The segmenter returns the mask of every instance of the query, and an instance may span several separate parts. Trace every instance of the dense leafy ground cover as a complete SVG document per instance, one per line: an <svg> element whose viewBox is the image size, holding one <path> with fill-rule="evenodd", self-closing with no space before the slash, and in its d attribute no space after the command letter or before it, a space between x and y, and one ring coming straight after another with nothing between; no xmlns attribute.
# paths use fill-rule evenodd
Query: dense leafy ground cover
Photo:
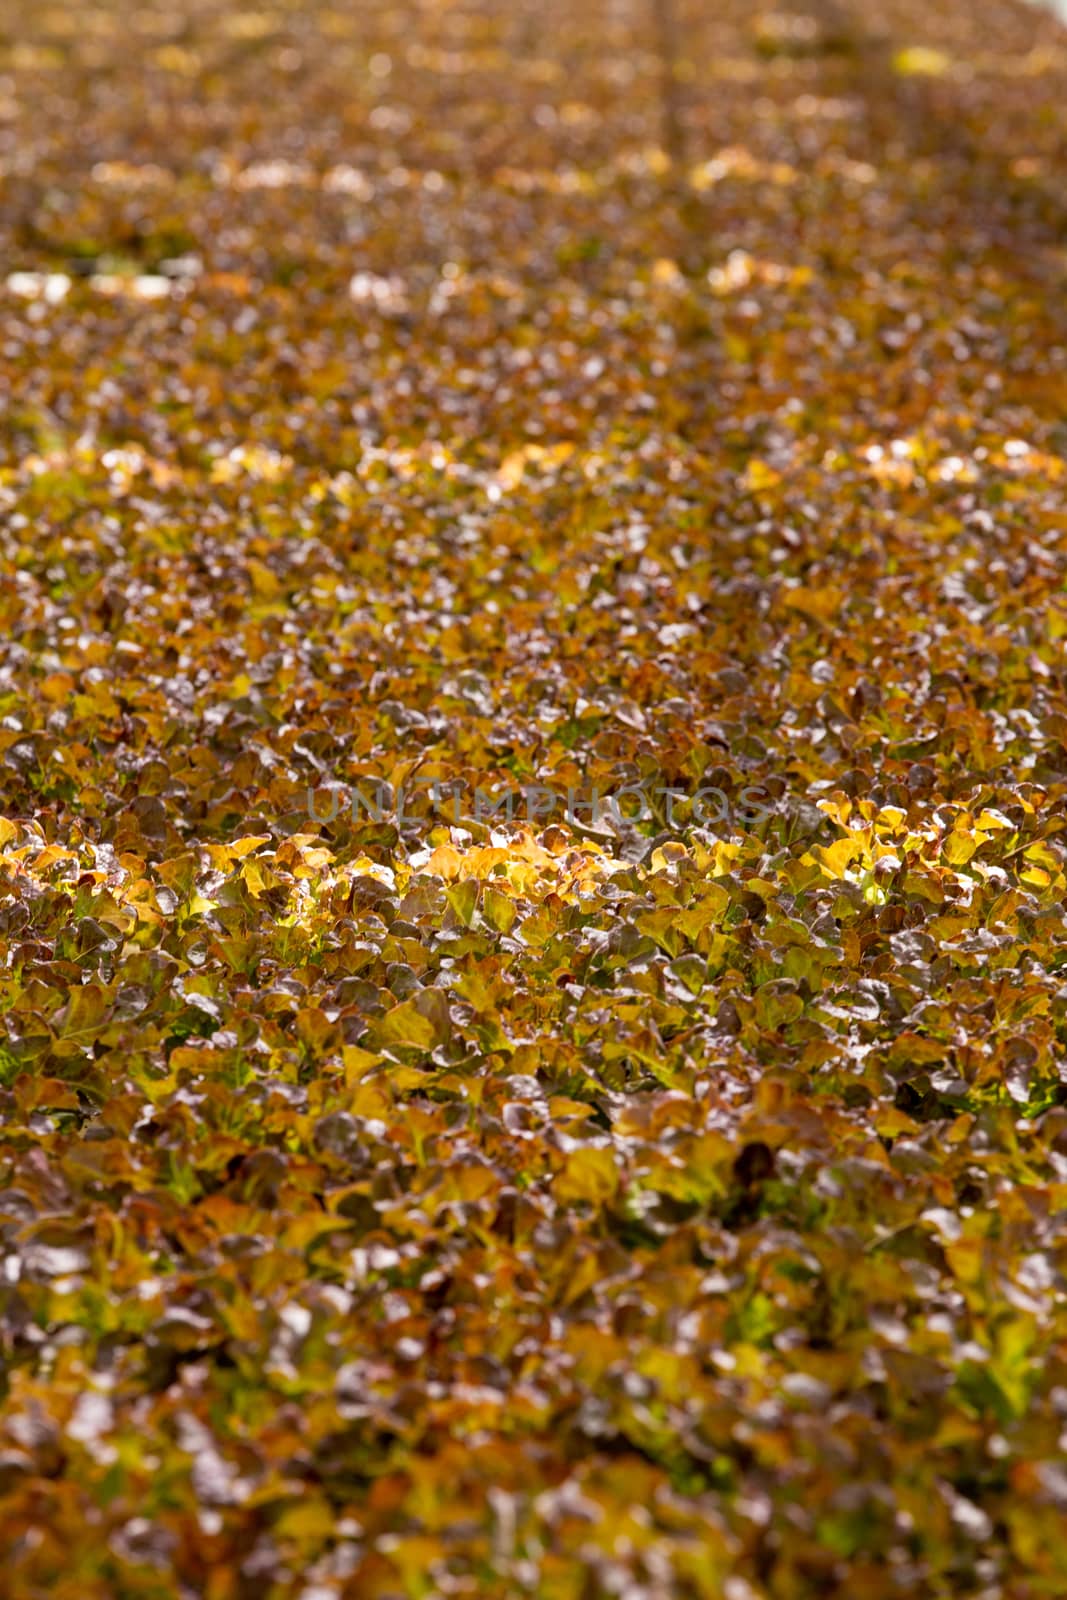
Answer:
<svg viewBox="0 0 1067 1600"><path fill-rule="evenodd" d="M535 1595L546 1600L938 1596L1025 1600L1067 1593L1067 981L1065 977L1067 262L1064 198L1067 37L1051 17L1003 0L771 8L694 2L680 18L676 133L664 110L653 8L629 3L173 4L5 4L0 42L0 560L0 1355L0 1539L10 1600L306 1600ZM647 821L476 816L476 788L591 793L631 785L717 791L710 811L683 797ZM421 778L452 786L435 818L340 803Z"/></svg>

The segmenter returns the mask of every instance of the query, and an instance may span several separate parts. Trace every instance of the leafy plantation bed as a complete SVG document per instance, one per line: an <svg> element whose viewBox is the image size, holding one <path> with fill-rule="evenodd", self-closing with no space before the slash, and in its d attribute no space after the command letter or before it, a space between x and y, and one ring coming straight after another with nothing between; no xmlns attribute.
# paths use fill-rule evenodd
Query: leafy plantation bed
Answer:
<svg viewBox="0 0 1067 1600"><path fill-rule="evenodd" d="M664 79L652 4L215 4L25 8L4 0L0 28L0 1216L1 1532L9 1600L369 1600L460 1595L547 1600L824 1600L907 1596L1031 1600L1067 1592L1067 1069L1065 582L1067 35L1051 16L1008 1L814 5L811 15L725 1L679 7L675 160L662 151ZM626 786L644 821L590 810ZM477 797L522 796L510 822Z"/></svg>

